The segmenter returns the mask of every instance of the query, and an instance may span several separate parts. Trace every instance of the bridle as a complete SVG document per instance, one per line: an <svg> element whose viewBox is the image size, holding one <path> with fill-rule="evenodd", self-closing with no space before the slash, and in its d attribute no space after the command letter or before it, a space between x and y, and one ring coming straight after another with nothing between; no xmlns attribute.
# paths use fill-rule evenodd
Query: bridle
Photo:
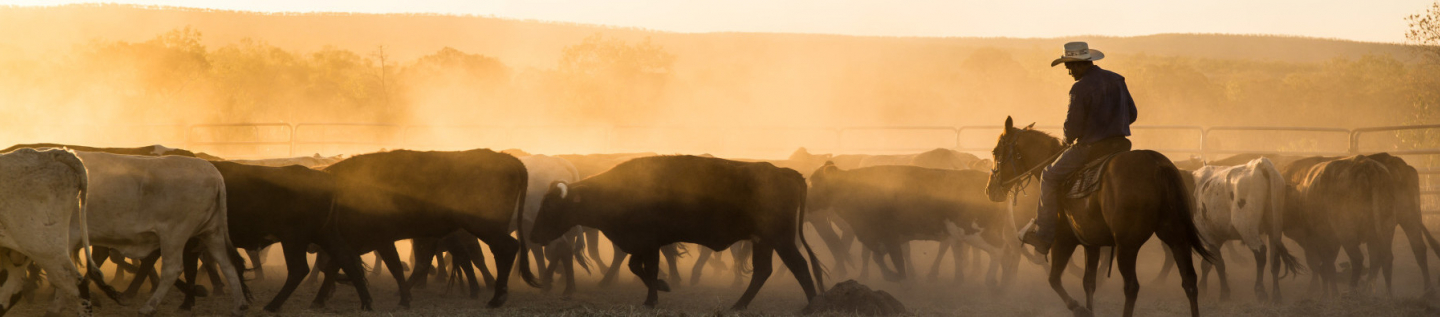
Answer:
<svg viewBox="0 0 1440 317"><path fill-rule="evenodd" d="M1029 181L1035 178L1034 173L1058 159L1069 147L1067 144L1054 154L1033 167L1018 174L1014 174L1011 178L1004 181L999 184L1000 186L1013 194L1017 194L1028 186ZM997 160L997 166L991 169L991 173L995 175L1000 175L1000 166L1006 166L1008 171L1015 172L1020 170L1018 166L1023 159L1017 145L1019 136L1018 133L1001 141L1002 146L1004 149L1004 162Z"/></svg>

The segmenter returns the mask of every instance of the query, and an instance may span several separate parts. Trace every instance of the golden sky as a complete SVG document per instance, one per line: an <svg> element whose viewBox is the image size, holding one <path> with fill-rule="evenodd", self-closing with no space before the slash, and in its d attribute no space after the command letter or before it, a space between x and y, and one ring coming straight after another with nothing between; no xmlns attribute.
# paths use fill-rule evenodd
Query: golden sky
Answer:
<svg viewBox="0 0 1440 317"><path fill-rule="evenodd" d="M457 1L416 0L404 1L350 0L301 1L297 0L105 0L109 2L272 12L314 12L319 11L381 13L414 12L475 15L634 27L675 32L784 32L903 36L1056 37L1076 35L1107 35L1124 36L1171 33L1273 34L1397 43L1404 42L1405 16L1422 12L1436 0L1209 0L1203 1L1129 0L1060 1L1056 0L917 0L876 1L872 0L611 0ZM0 5L52 5L95 1L0 0Z"/></svg>

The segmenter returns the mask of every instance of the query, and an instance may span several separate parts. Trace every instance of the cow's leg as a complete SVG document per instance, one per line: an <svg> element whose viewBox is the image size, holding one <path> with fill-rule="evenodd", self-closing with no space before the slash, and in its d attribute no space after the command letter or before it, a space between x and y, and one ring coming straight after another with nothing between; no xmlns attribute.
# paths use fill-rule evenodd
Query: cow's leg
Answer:
<svg viewBox="0 0 1440 317"><path fill-rule="evenodd" d="M261 254L269 251L268 245L267 247L256 250L246 249L246 254L250 261L252 266L251 270L254 272L254 280L259 281L265 280L265 276L263 266L263 259L261 258Z"/></svg>
<svg viewBox="0 0 1440 317"><path fill-rule="evenodd" d="M328 262L316 268L321 272L321 285L310 307L312 309L317 309L325 307L327 301L333 294L338 278L338 265ZM323 254L327 252L321 252L318 254Z"/></svg>
<svg viewBox="0 0 1440 317"><path fill-rule="evenodd" d="M1230 296L1230 290L1225 260L1223 258L1220 254L1224 252L1218 252L1214 255L1215 259L1214 264L1221 289L1220 294L1220 301L1228 301ZM1201 261L1207 263L1209 261Z"/></svg>
<svg viewBox="0 0 1440 317"><path fill-rule="evenodd" d="M232 316L243 316L248 308L247 292L243 289L243 285L235 263L231 261L230 252L234 252L224 228L212 231L208 234L203 236L200 241L204 247L207 260L217 266L224 278L234 303L234 307L231 312ZM221 285L215 285L215 289L219 289Z"/></svg>
<svg viewBox="0 0 1440 317"><path fill-rule="evenodd" d="M471 254L461 246L450 246L452 256L451 259L453 267L452 271L457 272L464 275L470 287L469 294L471 299L479 299L482 291L476 278L474 270L472 266Z"/></svg>
<svg viewBox="0 0 1440 317"><path fill-rule="evenodd" d="M496 264L496 273L495 292L487 306L492 308L502 306L508 299L508 281L519 250L520 242L510 236L508 232L503 233L489 232L480 232L470 231L488 245Z"/></svg>
<svg viewBox="0 0 1440 317"><path fill-rule="evenodd" d="M184 265L182 271L185 278L185 283L182 288L194 290L197 284L197 277L200 253L194 252L187 248L187 252L185 252L183 261ZM179 308L183 311L189 311L193 306L195 302L194 291L185 293L185 298Z"/></svg>
<svg viewBox="0 0 1440 317"><path fill-rule="evenodd" d="M1423 237L1424 232L1421 230L1427 230L1419 219L1415 219L1407 221L1405 217L1400 217L1399 225L1403 232L1414 254L1414 258L1420 270L1422 281L1424 294L1430 295L1432 292L1432 284L1430 281L1430 273L1428 265L1428 256L1426 246L1426 242Z"/></svg>
<svg viewBox="0 0 1440 317"><path fill-rule="evenodd" d="M733 265L732 270L734 273L734 277L731 288L738 288L745 283L744 277L748 274L744 264L749 261L752 253L753 243L747 240L736 243L732 248L732 255L735 264ZM749 271L753 274L753 266Z"/></svg>
<svg viewBox="0 0 1440 317"><path fill-rule="evenodd" d="M610 271L609 266L602 260L599 247L598 247L600 231L597 229L587 227L582 229L585 239L587 242L587 252L598 268L603 271Z"/></svg>
<svg viewBox="0 0 1440 317"><path fill-rule="evenodd" d="M752 263L753 269L749 285L739 300L732 306L731 310L744 310L757 294L760 288L770 276L773 270L772 263L774 250L769 241L753 241Z"/></svg>
<svg viewBox="0 0 1440 317"><path fill-rule="evenodd" d="M493 290L495 282L495 278L491 273L486 263L483 250L479 244L479 239L474 240L464 241L463 245L472 263L479 271L485 283L487 289Z"/></svg>
<svg viewBox="0 0 1440 317"><path fill-rule="evenodd" d="M676 243L661 247L660 251L666 258L669 268L669 276L668 281L676 281L676 287L680 284L682 280L678 268L679 247L680 247L679 243ZM658 263L657 268L658 270Z"/></svg>
<svg viewBox="0 0 1440 317"><path fill-rule="evenodd" d="M872 260L874 251L862 245L861 252L861 257L860 264L861 262L860 272L858 276L859 280L868 280L869 274L869 266ZM879 269L883 271L885 266L882 265Z"/></svg>
<svg viewBox="0 0 1440 317"><path fill-rule="evenodd" d="M1252 248L1252 253L1255 257L1256 270L1255 275L1254 290L1259 302L1263 303L1267 302L1269 297L1264 286L1264 273L1267 262L1267 248L1264 244L1257 247ZM1273 264L1277 267L1282 264L1277 262Z"/></svg>
<svg viewBox="0 0 1440 317"><path fill-rule="evenodd" d="M427 283L429 271L432 267L431 261L436 258L438 245L441 239L412 239L412 250L416 260L412 264L413 270L408 282L402 282L402 288L407 289L422 289L426 287Z"/></svg>
<svg viewBox="0 0 1440 317"><path fill-rule="evenodd" d="M618 263L622 263L628 255L618 248L613 248L613 255L610 268L605 274L598 286L605 287L612 285L617 278L619 267Z"/></svg>
<svg viewBox="0 0 1440 317"><path fill-rule="evenodd" d="M212 293L216 295L227 295L226 287L226 283L224 282L216 263L215 263L207 258L200 258L201 268L204 269L211 283L211 285L214 290ZM237 275L244 271L243 270L241 271L237 271Z"/></svg>
<svg viewBox="0 0 1440 317"><path fill-rule="evenodd" d="M953 285L959 285L963 284L965 275L964 270L964 266L960 264L964 262L965 258L966 244L957 242L951 244L952 254L954 265Z"/></svg>
<svg viewBox="0 0 1440 317"><path fill-rule="evenodd" d="M1175 263L1174 257L1171 253L1169 246L1162 244L1164 259L1161 270L1154 279L1147 284L1150 285L1157 285L1164 284L1168 279L1168 277Z"/></svg>
<svg viewBox="0 0 1440 317"><path fill-rule="evenodd" d="M825 243L827 248L830 252L834 261L835 274L840 277L848 277L847 266L851 265L848 250L849 244L842 241L840 236L835 230L828 215L824 216L817 216L825 213L818 212L807 215L807 221L811 223L816 232Z"/></svg>
<svg viewBox="0 0 1440 317"><path fill-rule="evenodd" d="M140 288L147 279L151 281L152 285L152 290L158 290L160 287L159 278L155 271L155 266L160 257L160 252L154 252L142 259L135 273L136 277L121 295L121 299L129 299L135 297L138 293Z"/></svg>
<svg viewBox="0 0 1440 317"><path fill-rule="evenodd" d="M807 301L812 299L817 295L816 282L812 277L808 262L803 254L797 245L798 241L794 242L783 242L777 245L775 250L781 259L783 264L791 271L807 296ZM776 241L786 241L782 239L776 239Z"/></svg>
<svg viewBox="0 0 1440 317"><path fill-rule="evenodd" d="M705 264L709 261L714 251L708 248L701 246L699 252L699 256L698 256L695 264L692 269L692 277L690 281L692 286L700 283L701 278Z"/></svg>
<svg viewBox="0 0 1440 317"><path fill-rule="evenodd" d="M7 282L0 286L0 300L4 301L0 308L0 315L3 315L17 305L22 296L20 294L22 287L21 283L15 283L25 278L24 274L23 265L14 265L14 262L23 261L19 259L12 259L11 256L19 256L18 252L0 250L0 271L4 271Z"/></svg>
<svg viewBox="0 0 1440 317"><path fill-rule="evenodd" d="M927 277L928 281L934 281L938 279L939 275L940 267L943 261L945 255L952 247L955 242L950 239L942 239L939 243L936 254ZM958 261L954 266L962 266Z"/></svg>
<svg viewBox="0 0 1440 317"><path fill-rule="evenodd" d="M1365 272L1365 256L1358 243L1343 245L1344 249L1350 260L1351 268L1351 277L1349 281L1349 284L1351 292L1358 291L1360 286L1359 283L1362 276Z"/></svg>
<svg viewBox="0 0 1440 317"><path fill-rule="evenodd" d="M281 243L281 248L284 255L287 268L287 277L281 289L264 308L267 311L274 313L279 311L284 302L288 299L310 271L304 245L309 245L293 242Z"/></svg>
<svg viewBox="0 0 1440 317"><path fill-rule="evenodd" d="M574 250L570 250L569 244L564 244L563 249L565 249L561 264L563 268L564 272L563 278L566 279L566 284L562 296L568 298L573 295L576 285L576 277L574 267L576 261L575 256L576 252Z"/></svg>
<svg viewBox="0 0 1440 317"><path fill-rule="evenodd" d="M658 291L671 291L667 283L658 279L659 269L659 249L639 251L639 253L631 254L628 265L632 273L638 276L647 288L647 296L643 306L650 308L654 308L658 302Z"/></svg>
<svg viewBox="0 0 1440 317"><path fill-rule="evenodd" d="M310 272L306 279L312 283L311 286L318 282L322 282L321 274L324 273L325 269L329 262L329 255L325 252L317 252L315 261L312 265ZM380 259L377 254L375 258L376 262L376 266L371 266L377 273L380 267ZM378 273L377 274L373 276L378 276Z"/></svg>
<svg viewBox="0 0 1440 317"><path fill-rule="evenodd" d="M55 295L52 299L51 305L47 311L46 316L59 316L63 309L72 298L79 300L81 315L89 315L91 311L90 300L81 298L80 285L84 282L82 276L71 261L69 254L57 252L53 254L36 254L39 256L30 258L48 274L48 278L55 289ZM18 266L10 270L24 272L23 266ZM24 281L20 279L15 279L7 282L18 284ZM18 298L18 294L9 296L12 303Z"/></svg>
<svg viewBox="0 0 1440 317"><path fill-rule="evenodd" d="M531 255L535 260L534 265L537 272L542 272L546 270L548 263L546 253L550 250L546 250L545 245L533 243L526 241L530 249ZM548 281L546 281L547 285Z"/></svg>
<svg viewBox="0 0 1440 317"><path fill-rule="evenodd" d="M142 316L153 316L156 312L156 308L162 301L171 287L164 287L174 283L178 278L183 266L183 253L185 250L186 239L180 238L172 238L167 240L162 240L161 245L160 254L168 254L172 256L164 256L161 260L162 264L161 268L160 277L156 282L157 287L147 302L141 307L139 311Z"/></svg>
<svg viewBox="0 0 1440 317"><path fill-rule="evenodd" d="M381 247L374 252L385 262L392 276L396 280L400 296L399 306L409 309L411 301L411 290L405 277L399 254L392 243ZM419 271L420 265L416 264L416 271ZM412 271L412 276L418 276Z"/></svg>
<svg viewBox="0 0 1440 317"><path fill-rule="evenodd" d="M384 263L380 256L372 252L373 259L372 262L370 275L372 278L379 277L381 273L384 268ZM315 272L311 274L316 274Z"/></svg>
<svg viewBox="0 0 1440 317"><path fill-rule="evenodd" d="M895 270L893 274L887 274L886 279L891 282L899 283L907 281L908 271L914 265L907 265L908 255L906 251L908 242L890 242L885 246L888 252L886 252L890 258ZM883 260L877 261L877 265L884 267ZM877 260L884 258L877 252Z"/></svg>

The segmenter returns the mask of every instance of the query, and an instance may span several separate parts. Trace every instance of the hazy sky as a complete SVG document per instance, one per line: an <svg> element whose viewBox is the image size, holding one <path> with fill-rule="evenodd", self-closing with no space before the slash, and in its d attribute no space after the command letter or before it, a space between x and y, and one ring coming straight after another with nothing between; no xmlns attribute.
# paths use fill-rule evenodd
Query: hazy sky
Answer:
<svg viewBox="0 0 1440 317"><path fill-rule="evenodd" d="M1140 35L1160 33L1216 33L1293 35L1384 42L1404 42L1405 16L1422 12L1437 0L1206 0L1202 1L1120 0L1062 1L1054 0L892 0L888 1L868 0L613 0L466 1L411 0L405 1L349 0L105 0L110 2L260 11L334 11L375 13L414 12L486 15L499 17L639 27L666 31L693 32L733 31L826 33L864 35L1052 37L1072 35ZM0 4L23 5L51 5L94 1L72 1L0 0Z"/></svg>

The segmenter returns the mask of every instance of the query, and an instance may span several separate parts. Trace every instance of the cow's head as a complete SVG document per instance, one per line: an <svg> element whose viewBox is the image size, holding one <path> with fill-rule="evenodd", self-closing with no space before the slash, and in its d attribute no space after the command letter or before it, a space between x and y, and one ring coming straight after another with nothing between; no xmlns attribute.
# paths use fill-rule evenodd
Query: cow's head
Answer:
<svg viewBox="0 0 1440 317"><path fill-rule="evenodd" d="M822 210L830 208L830 204L833 199L833 178L835 174L841 171L833 162L828 161L810 175L809 181L811 186L807 194L806 211L815 210Z"/></svg>
<svg viewBox="0 0 1440 317"><path fill-rule="evenodd" d="M535 219L532 231L529 235L531 242L544 244L559 238L572 228L578 225L577 212L585 196L582 192L583 186L573 186L562 181L557 181L552 183L543 198Z"/></svg>

